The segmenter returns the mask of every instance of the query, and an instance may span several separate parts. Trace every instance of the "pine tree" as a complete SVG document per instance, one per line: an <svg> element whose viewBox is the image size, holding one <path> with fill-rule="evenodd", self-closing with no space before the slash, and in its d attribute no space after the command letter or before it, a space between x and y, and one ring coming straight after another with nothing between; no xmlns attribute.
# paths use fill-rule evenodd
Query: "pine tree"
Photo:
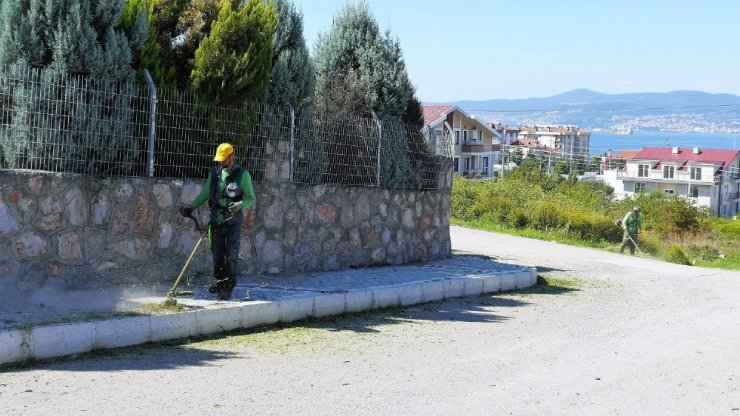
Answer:
<svg viewBox="0 0 740 416"><path fill-rule="evenodd" d="M316 104L320 111L336 112L367 116L374 111L381 120L403 120L415 91L407 74L399 41L391 36L390 30L382 34L375 18L366 3L362 0L356 3L347 3L335 18L333 26L327 34L321 34L316 47L316 88L315 92ZM353 102L358 103L350 108L337 106L337 102L342 103ZM359 103L352 97L364 97ZM347 99L337 99L344 94ZM357 108L365 104L367 108Z"/></svg>
<svg viewBox="0 0 740 416"><path fill-rule="evenodd" d="M124 10L121 19L121 27L130 39L134 53L133 66L137 72L139 79L143 82L143 69L149 70L155 83L159 87L176 86L176 68L172 66L166 67L162 58L162 48L158 41L158 35L154 19L154 7L157 0L125 0Z"/></svg>
<svg viewBox="0 0 740 416"><path fill-rule="evenodd" d="M22 0L0 2L0 72L5 80L0 83L0 95L5 97L6 118L0 126L0 144L4 165L12 167L17 164L45 170L88 173L115 172L128 173L137 151L137 135L133 133L133 110L132 99L136 86L128 82L134 79L132 46L137 47L146 41L147 33L134 29L128 36L120 27L123 5L121 0Z"/></svg>
<svg viewBox="0 0 740 416"><path fill-rule="evenodd" d="M254 100L262 97L269 78L271 68L272 42L276 21L275 11L271 4L265 5L262 0L250 0L238 10L234 10L229 2L224 2L217 19L213 23L210 33L201 42L195 53L195 63L190 77L192 89L218 104L229 106L238 106L250 100Z"/></svg>
<svg viewBox="0 0 740 416"><path fill-rule="evenodd" d="M119 26L123 3L118 0L102 0L98 1L86 0L25 0L3 2L0 11L0 66L15 64L21 64L50 70L56 73L84 75L114 80L132 80L134 73L132 66L132 43Z"/></svg>
<svg viewBox="0 0 740 416"><path fill-rule="evenodd" d="M315 56L316 84L314 103L317 111L332 117L360 116L364 117L377 116L381 121L378 138L380 142L380 186L392 188L419 188L425 179L422 175L431 158L428 148L419 133L423 123L420 102L414 97L415 92L406 70L400 43L389 31L381 33L375 18L366 3L361 0L356 3L349 3L338 13L328 34L321 34L317 43ZM368 146L366 142L346 136L342 137L330 137L329 151L346 156L351 151L353 160L341 161L347 166L358 165L374 167L377 161L376 145ZM352 172L337 171L335 178L346 176ZM403 123L412 123L410 127Z"/></svg>
<svg viewBox="0 0 740 416"><path fill-rule="evenodd" d="M289 105L295 108L301 107L310 103L314 80L314 74L313 67L303 35L303 17L289 0L275 0L274 5L277 18L277 24L273 40L272 63L272 70L269 83L264 98L264 102L281 105Z"/></svg>

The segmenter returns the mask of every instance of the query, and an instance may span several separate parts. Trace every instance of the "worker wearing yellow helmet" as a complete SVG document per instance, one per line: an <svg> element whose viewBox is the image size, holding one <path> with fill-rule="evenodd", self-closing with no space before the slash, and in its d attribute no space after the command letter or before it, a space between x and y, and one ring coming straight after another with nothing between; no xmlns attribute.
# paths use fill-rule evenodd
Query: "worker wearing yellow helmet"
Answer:
<svg viewBox="0 0 740 416"><path fill-rule="evenodd" d="M238 258L240 242L240 231L244 211L256 202L250 173L236 164L234 147L228 143L221 143L216 150L214 161L219 163L210 172L201 192L188 207L180 207L180 213L186 217L192 216L192 211L207 201L210 208L210 219L209 228L214 265L214 276L217 282L209 288L209 292L218 294L219 299L225 300L229 299L236 284L236 277L238 273Z"/></svg>

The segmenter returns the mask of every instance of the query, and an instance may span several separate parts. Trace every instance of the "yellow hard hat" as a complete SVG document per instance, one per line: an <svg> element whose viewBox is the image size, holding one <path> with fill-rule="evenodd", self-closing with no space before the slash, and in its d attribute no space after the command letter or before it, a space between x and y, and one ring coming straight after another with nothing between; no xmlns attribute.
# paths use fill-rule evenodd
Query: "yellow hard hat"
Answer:
<svg viewBox="0 0 740 416"><path fill-rule="evenodd" d="M222 162L226 160L230 156L233 154L234 150L232 145L228 143L223 143L218 146L215 154L214 161L218 162Z"/></svg>

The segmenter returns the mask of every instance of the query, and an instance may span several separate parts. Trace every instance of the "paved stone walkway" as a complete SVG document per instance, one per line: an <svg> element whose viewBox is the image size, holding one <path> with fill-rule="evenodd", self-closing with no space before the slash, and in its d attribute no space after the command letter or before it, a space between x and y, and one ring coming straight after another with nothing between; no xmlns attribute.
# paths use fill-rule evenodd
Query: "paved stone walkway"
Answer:
<svg viewBox="0 0 740 416"><path fill-rule="evenodd" d="M120 347L275 323L390 307L403 306L450 298L523 288L536 284L536 268L499 262L481 256L456 256L448 259L419 264L357 269L286 276L242 276L229 301L221 301L207 291L210 281L204 279L182 285L177 289L194 291L192 296L178 297L178 303L185 307L183 312L151 315L141 309L146 305L161 305L170 286L162 284L155 288L138 287L80 292L37 292L20 302L0 306L0 364L36 358L46 358L81 353L95 349Z"/></svg>

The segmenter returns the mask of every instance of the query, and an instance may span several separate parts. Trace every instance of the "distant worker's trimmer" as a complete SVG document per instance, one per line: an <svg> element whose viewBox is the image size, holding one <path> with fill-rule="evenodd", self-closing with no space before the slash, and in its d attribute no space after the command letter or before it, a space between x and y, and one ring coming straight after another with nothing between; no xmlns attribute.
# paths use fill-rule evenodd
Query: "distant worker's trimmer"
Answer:
<svg viewBox="0 0 740 416"><path fill-rule="evenodd" d="M178 291L177 289L189 266L194 258L196 253L203 242L208 240L208 225L201 227L201 226L197 218L191 214L187 217L194 221L196 230L203 233L196 244L171 289L167 292L165 297L164 306L175 306L177 303L176 296L193 296L193 291Z"/></svg>
<svg viewBox="0 0 740 416"><path fill-rule="evenodd" d="M636 242L628 232L627 234L628 236L631 241L640 254L640 255L644 255L644 254L637 244Z"/></svg>

